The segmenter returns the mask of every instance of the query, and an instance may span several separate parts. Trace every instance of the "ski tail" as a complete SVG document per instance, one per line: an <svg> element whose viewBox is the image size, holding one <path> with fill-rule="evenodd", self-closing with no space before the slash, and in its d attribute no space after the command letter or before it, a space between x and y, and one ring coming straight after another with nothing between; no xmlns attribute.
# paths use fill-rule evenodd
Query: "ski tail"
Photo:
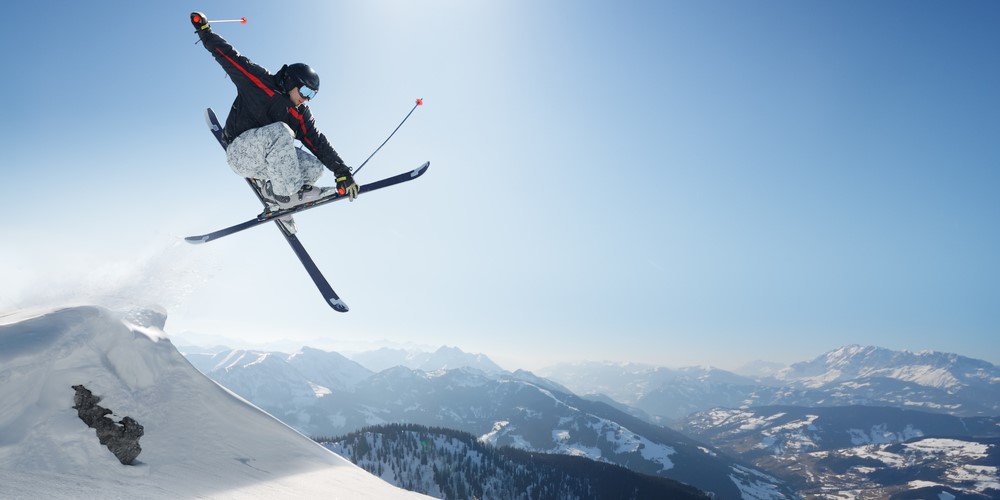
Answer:
<svg viewBox="0 0 1000 500"><path fill-rule="evenodd" d="M311 278L324 299L334 310L344 313L348 312L349 308L333 289L311 257L306 251L299 239L293 234L289 234L284 228L279 226L289 244Z"/></svg>

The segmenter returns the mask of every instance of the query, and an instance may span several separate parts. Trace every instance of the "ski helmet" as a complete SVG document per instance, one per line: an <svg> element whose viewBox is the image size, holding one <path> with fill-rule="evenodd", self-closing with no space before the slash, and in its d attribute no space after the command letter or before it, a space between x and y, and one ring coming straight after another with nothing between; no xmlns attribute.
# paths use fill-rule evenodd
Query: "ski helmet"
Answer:
<svg viewBox="0 0 1000 500"><path fill-rule="evenodd" d="M308 65L301 63L295 63L293 64L284 66L279 72L281 76L279 81L284 91L289 92L294 88L304 86L318 92L320 83L318 74Z"/></svg>

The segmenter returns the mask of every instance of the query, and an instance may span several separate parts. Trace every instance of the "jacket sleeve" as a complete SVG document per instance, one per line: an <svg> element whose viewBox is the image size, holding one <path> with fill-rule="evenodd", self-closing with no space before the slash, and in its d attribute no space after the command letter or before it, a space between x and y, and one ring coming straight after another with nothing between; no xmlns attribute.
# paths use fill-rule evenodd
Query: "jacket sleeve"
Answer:
<svg viewBox="0 0 1000 500"><path fill-rule="evenodd" d="M256 64L233 48L224 38L210 30L203 30L198 33L203 45L213 56L238 88L254 87L263 91L269 96L273 96L277 91L269 87L267 82L271 81L270 74L266 69Z"/></svg>
<svg viewBox="0 0 1000 500"><path fill-rule="evenodd" d="M349 168L329 142L325 135L317 129L314 119L308 106L301 106L297 109L293 108L288 109L295 123L292 127L298 140L303 144L329 169L335 173L338 177L350 173Z"/></svg>

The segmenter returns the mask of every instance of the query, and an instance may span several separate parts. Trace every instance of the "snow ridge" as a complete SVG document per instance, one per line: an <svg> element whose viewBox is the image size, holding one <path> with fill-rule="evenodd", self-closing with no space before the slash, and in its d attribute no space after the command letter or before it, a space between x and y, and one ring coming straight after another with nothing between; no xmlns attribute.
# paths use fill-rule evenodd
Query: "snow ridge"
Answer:
<svg viewBox="0 0 1000 500"><path fill-rule="evenodd" d="M0 486L4 498L46 498L59 500L87 496L102 498L128 497L154 500L221 496L233 498L314 498L336 491L345 497L419 498L381 481L320 446L203 376L173 347L152 314L120 314L98 307L74 307L34 313L9 314L0 320L0 410ZM120 416L129 415L144 426L141 457L126 467L94 438L94 432L76 416L72 385L84 385Z"/></svg>

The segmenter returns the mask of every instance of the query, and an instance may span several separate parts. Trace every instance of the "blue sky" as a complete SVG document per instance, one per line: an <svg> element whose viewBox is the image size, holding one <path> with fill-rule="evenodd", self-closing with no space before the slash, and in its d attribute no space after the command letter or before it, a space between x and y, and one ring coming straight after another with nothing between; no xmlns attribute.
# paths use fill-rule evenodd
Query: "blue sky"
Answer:
<svg viewBox="0 0 1000 500"><path fill-rule="evenodd" d="M0 223L0 311L84 301L115 307L154 302L169 309L168 333L196 332L263 341L285 338L458 347L488 354L511 370L577 359L636 361L672 366L707 364L730 368L751 360L798 361L848 343L955 352L1000 363L1000 223L1000 121L1000 5L986 1L606 2L561 0L496 2L375 0L314 2L127 2L11 4L2 34L3 92L9 95L0 129L9 216ZM186 17L196 9L215 19L249 18L248 25L218 24L215 29L254 61L274 71L284 63L307 62L322 76L321 95L310 104L319 125L350 166L360 164L421 96L426 103L357 177L364 183L433 161L429 174L415 182L298 216L299 236L352 311L345 316L326 307L276 229L263 227L204 246L187 246L180 239L244 220L258 212L257 202L229 167L201 119L205 106L226 114L235 90L193 34Z"/></svg>

